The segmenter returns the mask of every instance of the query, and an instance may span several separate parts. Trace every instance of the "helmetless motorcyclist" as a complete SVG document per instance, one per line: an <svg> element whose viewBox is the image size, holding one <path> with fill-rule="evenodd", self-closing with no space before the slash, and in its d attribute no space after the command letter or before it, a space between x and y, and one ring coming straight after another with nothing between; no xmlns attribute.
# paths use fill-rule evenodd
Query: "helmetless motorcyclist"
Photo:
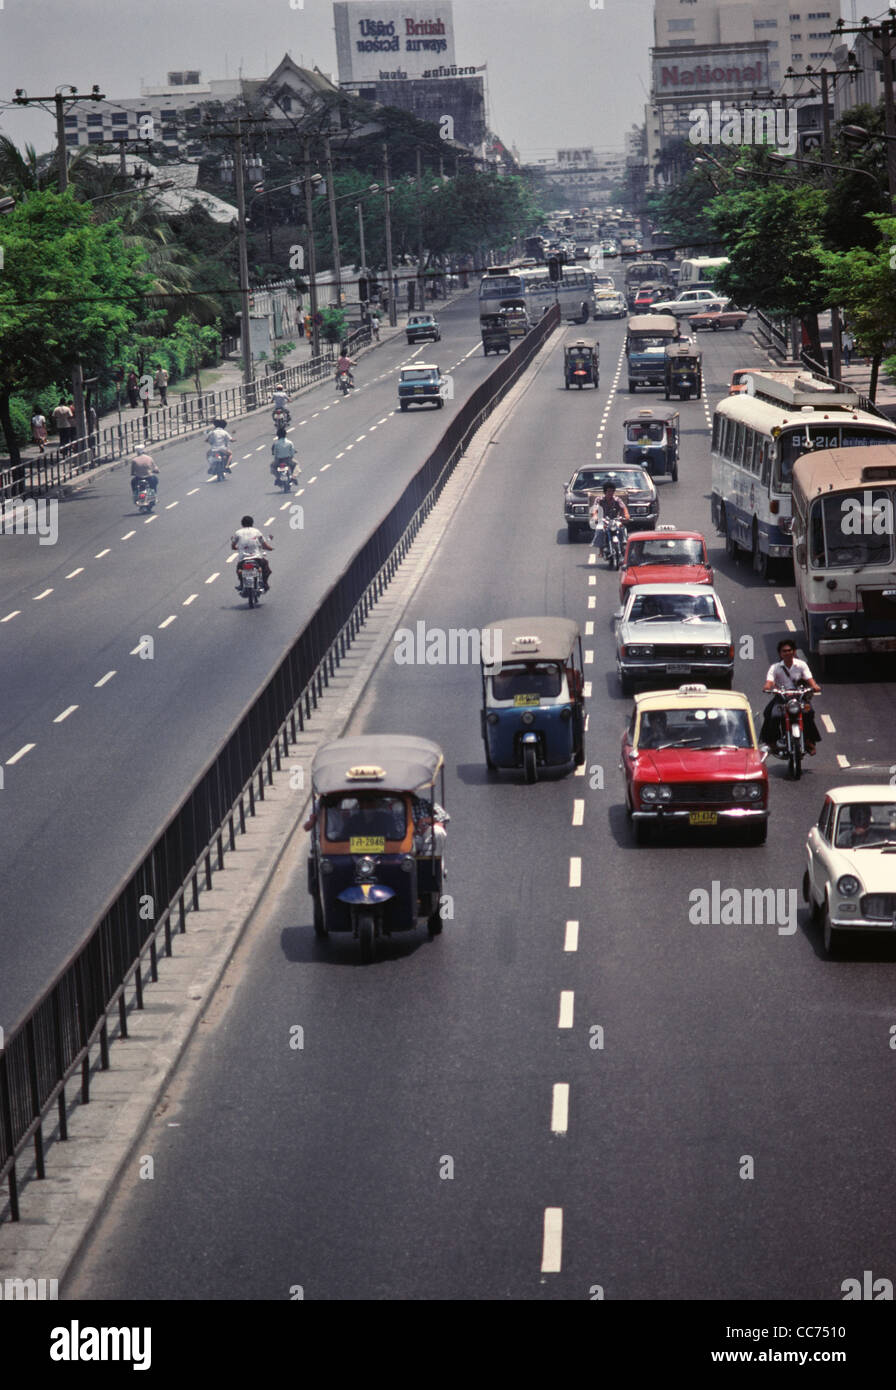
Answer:
<svg viewBox="0 0 896 1390"><path fill-rule="evenodd" d="M591 511L592 523L595 527L592 546L600 550L603 556L607 555L608 544L607 521L630 518L630 514L624 501L615 495L615 484L608 480L603 487L603 494L593 505Z"/></svg>
<svg viewBox="0 0 896 1390"><path fill-rule="evenodd" d="M241 520L241 525L231 538L231 550L238 552L237 573L239 577L243 562L248 559L254 559L259 561L262 572L265 593L269 591L271 574L269 562L265 558L264 551L273 551L273 546L269 544L260 530L255 527L252 515L244 515ZM241 582L235 588L241 589Z"/></svg>
<svg viewBox="0 0 896 1390"><path fill-rule="evenodd" d="M229 447L235 438L226 430L226 422L222 419L215 419L212 427L206 432L206 442L208 447L207 458L210 473L214 471L214 454L222 450L226 455L225 472L231 472L232 452Z"/></svg>
<svg viewBox="0 0 896 1390"><path fill-rule="evenodd" d="M140 452L133 458L131 465L131 484L133 497L135 502L141 481L146 481L153 492L157 494L159 470L152 457L147 452Z"/></svg>
<svg viewBox="0 0 896 1390"><path fill-rule="evenodd" d="M343 373L347 374L351 385L354 386L353 368L354 364L353 360L347 355L347 351L343 349L337 362L336 373L337 381Z"/></svg>
<svg viewBox="0 0 896 1390"><path fill-rule="evenodd" d="M794 690L800 685L806 685L815 694L821 694L821 689L816 682L807 663L796 657L796 647L793 639L782 639L777 645L779 660L769 668L763 690L767 693L777 689ZM760 740L773 746L780 736L780 697L775 695L764 709ZM806 750L813 757L821 737L818 731L813 710L805 711L803 724Z"/></svg>
<svg viewBox="0 0 896 1390"><path fill-rule="evenodd" d="M271 471L275 478L279 465L284 462L288 464L291 477L295 475L297 464L295 446L287 436L285 425L280 425L277 429L277 433L271 448L272 458Z"/></svg>

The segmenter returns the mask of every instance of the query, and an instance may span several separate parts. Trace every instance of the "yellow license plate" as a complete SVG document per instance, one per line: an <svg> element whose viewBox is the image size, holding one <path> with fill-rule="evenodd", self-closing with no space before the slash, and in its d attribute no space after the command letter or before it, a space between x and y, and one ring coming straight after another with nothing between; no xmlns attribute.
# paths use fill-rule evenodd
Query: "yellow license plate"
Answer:
<svg viewBox="0 0 896 1390"><path fill-rule="evenodd" d="M704 825L713 826L717 825L718 815L716 812L708 811L699 811L689 813L689 825L696 826Z"/></svg>
<svg viewBox="0 0 896 1390"><path fill-rule="evenodd" d="M385 837L366 837L356 836L349 839L350 854L369 854L385 852Z"/></svg>
<svg viewBox="0 0 896 1390"><path fill-rule="evenodd" d="M518 694L514 696L514 706L538 706L541 698L537 695L523 694Z"/></svg>

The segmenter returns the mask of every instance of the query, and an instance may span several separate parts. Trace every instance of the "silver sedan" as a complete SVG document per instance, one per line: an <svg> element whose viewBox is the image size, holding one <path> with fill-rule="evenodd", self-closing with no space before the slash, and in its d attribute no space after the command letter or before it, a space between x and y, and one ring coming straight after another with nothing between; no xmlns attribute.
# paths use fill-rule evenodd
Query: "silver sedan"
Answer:
<svg viewBox="0 0 896 1390"><path fill-rule="evenodd" d="M638 681L656 688L677 687L683 678L730 688L733 680L734 652L730 630L720 599L714 589L694 584L651 584L633 586L627 595L625 606L616 613L617 668L624 693L630 694Z"/></svg>

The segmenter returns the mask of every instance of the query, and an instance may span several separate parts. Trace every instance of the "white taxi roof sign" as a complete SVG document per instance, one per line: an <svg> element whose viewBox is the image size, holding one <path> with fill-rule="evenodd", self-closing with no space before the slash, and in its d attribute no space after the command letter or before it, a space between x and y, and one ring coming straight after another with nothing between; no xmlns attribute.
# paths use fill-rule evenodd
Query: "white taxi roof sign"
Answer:
<svg viewBox="0 0 896 1390"><path fill-rule="evenodd" d="M350 768L346 771L345 776L347 781L379 781L385 779L386 774L384 768L373 765L357 765Z"/></svg>

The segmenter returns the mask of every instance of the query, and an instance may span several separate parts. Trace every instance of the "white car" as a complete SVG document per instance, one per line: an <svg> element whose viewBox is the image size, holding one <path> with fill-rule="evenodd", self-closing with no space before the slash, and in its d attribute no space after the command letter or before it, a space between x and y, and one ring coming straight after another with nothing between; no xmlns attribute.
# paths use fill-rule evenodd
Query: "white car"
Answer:
<svg viewBox="0 0 896 1390"><path fill-rule="evenodd" d="M726 308L731 300L727 297L718 295L713 291L705 289L688 289L683 291L674 299L660 301L651 306L650 313L667 313L681 318L695 312L721 311Z"/></svg>
<svg viewBox="0 0 896 1390"><path fill-rule="evenodd" d="M624 317L628 311L624 296L618 291L609 289L594 292L594 318L617 318Z"/></svg>
<svg viewBox="0 0 896 1390"><path fill-rule="evenodd" d="M735 654L730 630L720 598L713 588L697 584L658 584L632 585L622 608L615 615L617 657L616 663L623 694L631 694L637 681L649 681L654 689L675 688L674 676L719 686L731 690Z"/></svg>
<svg viewBox="0 0 896 1390"><path fill-rule="evenodd" d="M810 831L806 843L807 867L803 880L803 898L808 904L814 921L822 921L825 952L832 956L846 931L896 933L896 789L886 784L856 784L828 790L818 822Z"/></svg>

